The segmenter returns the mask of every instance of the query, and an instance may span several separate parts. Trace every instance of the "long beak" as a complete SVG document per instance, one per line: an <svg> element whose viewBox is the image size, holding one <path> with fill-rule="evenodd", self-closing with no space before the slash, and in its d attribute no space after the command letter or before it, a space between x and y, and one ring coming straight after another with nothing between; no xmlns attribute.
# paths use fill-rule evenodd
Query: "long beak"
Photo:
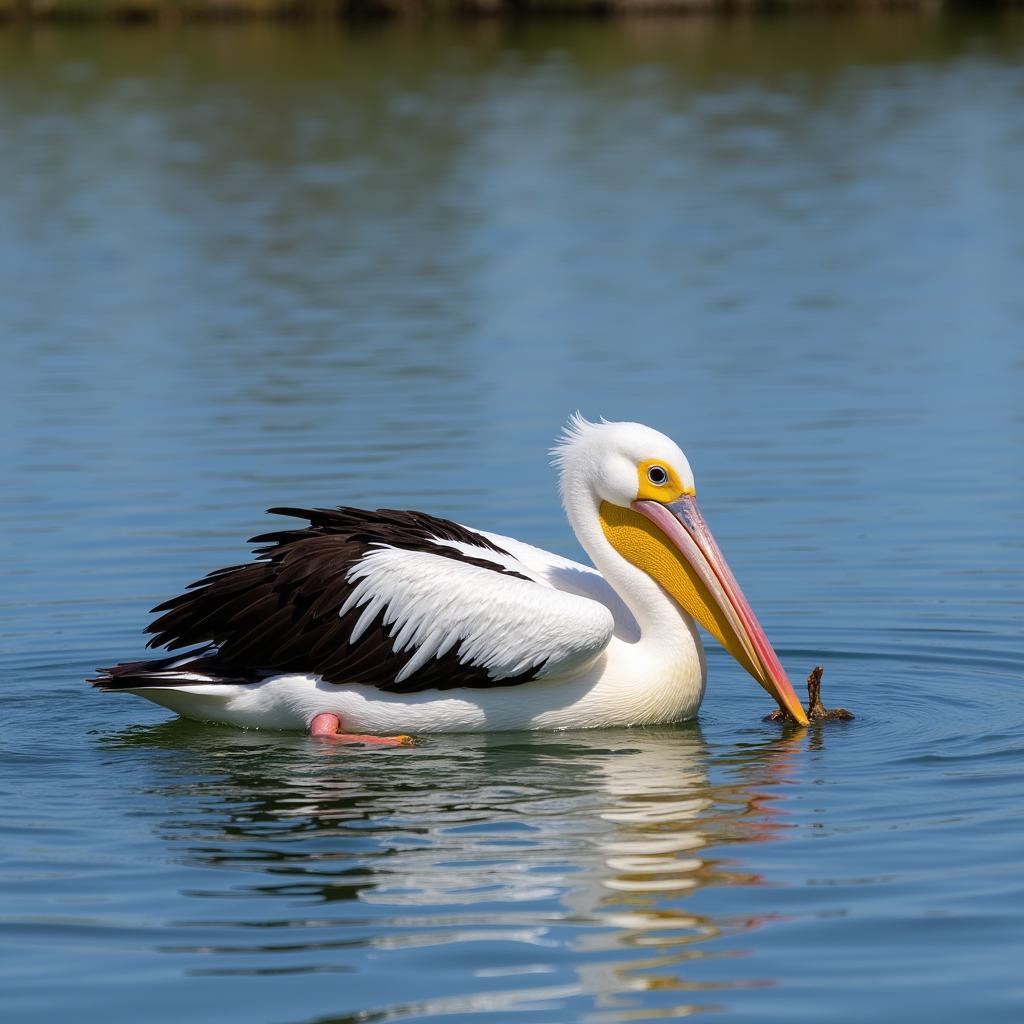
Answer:
<svg viewBox="0 0 1024 1024"><path fill-rule="evenodd" d="M747 670L778 703L780 707L801 725L808 725L808 719L776 654L722 555L692 495L685 495L668 504L647 500L636 500L631 507L650 521L676 546L692 576L693 590L686 595L683 605Z"/></svg>

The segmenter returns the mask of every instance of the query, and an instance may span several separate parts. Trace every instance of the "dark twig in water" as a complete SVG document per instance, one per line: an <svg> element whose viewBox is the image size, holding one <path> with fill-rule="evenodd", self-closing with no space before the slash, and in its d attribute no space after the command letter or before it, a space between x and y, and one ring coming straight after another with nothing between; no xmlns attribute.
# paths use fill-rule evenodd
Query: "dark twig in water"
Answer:
<svg viewBox="0 0 1024 1024"><path fill-rule="evenodd" d="M821 681L824 669L820 665L813 668L807 679L808 697L807 715L810 721L847 721L852 720L856 717L844 708L827 709L821 701ZM794 721L789 715L780 709L776 709L763 720L768 721Z"/></svg>

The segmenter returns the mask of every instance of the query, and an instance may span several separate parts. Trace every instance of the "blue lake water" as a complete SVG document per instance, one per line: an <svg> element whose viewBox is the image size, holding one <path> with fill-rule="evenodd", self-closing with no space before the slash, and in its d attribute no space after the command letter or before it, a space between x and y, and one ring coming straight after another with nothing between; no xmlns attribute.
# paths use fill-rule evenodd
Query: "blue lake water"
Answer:
<svg viewBox="0 0 1024 1024"><path fill-rule="evenodd" d="M726 1022L1024 1020L1024 546L1024 20L891 17L562 24L2 32L0 36L0 343L3 347L0 536L0 1012L5 1020L352 1022L374 1020L620 1022L713 1013ZM672 434L690 455L705 515L795 682L824 663L826 700L855 710L857 721L792 732L762 721L772 702L711 642L709 690L698 722L651 730L430 738L413 750L328 750L302 737L187 724L133 697L93 693L82 680L95 666L141 654L147 610L211 568L240 561L271 504L416 506L579 557L559 509L545 449L573 409L645 422Z"/></svg>

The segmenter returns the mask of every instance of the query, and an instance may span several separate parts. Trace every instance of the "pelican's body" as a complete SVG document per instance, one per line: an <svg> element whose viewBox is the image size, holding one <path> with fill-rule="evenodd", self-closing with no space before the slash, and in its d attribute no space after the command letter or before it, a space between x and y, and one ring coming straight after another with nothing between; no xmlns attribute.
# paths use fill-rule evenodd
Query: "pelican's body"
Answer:
<svg viewBox="0 0 1024 1024"><path fill-rule="evenodd" d="M266 545L255 562L216 572L157 609L165 614L151 625L152 645L194 649L162 660L115 665L94 682L104 688L128 690L191 718L251 728L292 729L375 735L610 727L674 722L695 716L705 692L706 669L695 615L799 721L803 713L777 660L695 507L691 469L681 451L667 437L639 424L589 423L575 416L555 454L568 521L595 567L577 563L507 537L475 530L419 512L273 509L309 520L308 526L255 538Z"/></svg>
<svg viewBox="0 0 1024 1024"><path fill-rule="evenodd" d="M568 597L569 603L594 602L593 610L581 603L577 628L588 633L588 648L576 666L517 685L429 690L393 695L366 684L334 685L311 673L280 674L249 685L207 683L176 687L159 686L135 691L183 715L245 727L305 729L316 715L326 711L338 715L351 731L371 734L547 730L638 725L679 721L695 715L703 697L706 674L701 642L691 621L664 637L642 636L631 613L596 570L508 538L482 532L482 536L512 555L516 569L538 584ZM479 548L479 554L496 554Z"/></svg>

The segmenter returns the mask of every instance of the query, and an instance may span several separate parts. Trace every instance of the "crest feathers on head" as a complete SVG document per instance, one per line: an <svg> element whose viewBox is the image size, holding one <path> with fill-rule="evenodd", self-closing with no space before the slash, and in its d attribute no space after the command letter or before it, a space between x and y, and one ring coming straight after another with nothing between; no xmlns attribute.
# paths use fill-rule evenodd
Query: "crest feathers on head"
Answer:
<svg viewBox="0 0 1024 1024"><path fill-rule="evenodd" d="M601 424L609 422L602 417L599 423L590 422L578 410L571 414L555 444L549 452L553 464L559 468L563 467L568 452L586 436Z"/></svg>

